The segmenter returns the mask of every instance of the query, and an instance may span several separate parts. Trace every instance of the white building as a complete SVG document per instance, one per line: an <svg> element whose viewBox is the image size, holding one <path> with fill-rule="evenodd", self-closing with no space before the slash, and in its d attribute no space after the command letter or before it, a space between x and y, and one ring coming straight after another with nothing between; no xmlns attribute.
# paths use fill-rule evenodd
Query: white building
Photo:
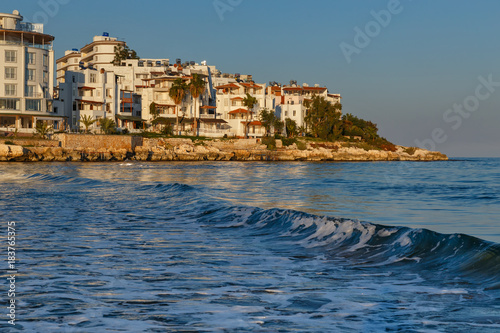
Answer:
<svg viewBox="0 0 500 333"><path fill-rule="evenodd" d="M27 22L22 22L23 18L16 9L12 14L0 13L0 66L2 81L0 89L0 130L27 132L33 132L37 121L45 121L53 125L55 129L64 128L64 116L61 109L53 108L53 93L54 53L52 49L53 36L43 33L43 24L34 24Z"/></svg>
<svg viewBox="0 0 500 333"><path fill-rule="evenodd" d="M318 86L310 87L306 84L298 87L294 80L289 87L273 83L268 86L255 83L251 75L223 74L213 66L207 66L205 61L201 65L192 61L183 63L178 58L173 65L166 59L115 59L116 49L127 49L126 43L103 32L103 36L95 36L92 42L79 50L75 49L66 52L64 56L57 60L57 76L59 97L55 102L58 109L64 109L72 130L80 129L79 119L85 115L95 119L106 117L114 119L119 127L139 131L151 125L155 117L150 111L150 105L154 102L159 118L154 123L175 125L179 123L178 131L184 134L195 134L216 137L228 136L244 137L247 130L249 137L259 138L266 134L259 118L259 111L265 108L273 110L281 120L292 119L300 126L305 126L304 120L307 111L303 104L305 100L310 99L315 95L322 96L334 104L340 100L340 95L329 94L327 88ZM181 104L177 106L168 94L175 80L180 79L188 84L195 73L206 82L206 89L197 101L187 92ZM256 98L257 104L250 110L242 103L248 94Z"/></svg>
<svg viewBox="0 0 500 333"><path fill-rule="evenodd" d="M307 114L307 109L304 105L304 102L308 100L312 100L314 96L319 96L324 98L332 104L339 103L341 98L340 94L332 94L328 93L328 89L325 87L321 87L317 84L312 87L304 83L302 86L298 85L293 80L290 85L281 87L281 91L277 90L277 88L273 87L275 90L271 91L271 96L275 96L274 101L275 104L274 109L279 111L277 113L281 120L284 121L288 118L296 122L298 127L305 127L305 118Z"/></svg>
<svg viewBox="0 0 500 333"><path fill-rule="evenodd" d="M160 112L160 117L173 124L180 118L180 127L184 133L193 132L194 117L200 118L198 134L210 136L222 136L228 132L220 129L224 121L215 119L215 94L211 80L211 70L216 70L214 66L200 65L194 62L181 63L179 58L175 64L170 64L169 59L122 59L116 63L115 58L116 48L125 48L127 44L103 32L103 36L94 36L93 42L80 49L74 49L66 52L65 56L57 60L57 78L59 85L60 97L58 101L66 111L67 115L71 120L71 130L77 130L80 126L78 122L84 114L97 119L104 116L115 119L119 127L131 130L139 130L152 123L153 117L150 113L150 106L153 101ZM181 77L187 83L196 72L206 83L207 88L196 104L188 92L181 105L178 108L168 94L174 80Z"/></svg>
<svg viewBox="0 0 500 333"><path fill-rule="evenodd" d="M249 137L257 138L265 135L265 131L259 120L259 111L266 107L266 84L257 84L247 79L244 83L237 74L238 80L225 77L213 79L216 83L215 88L217 92L217 117L228 122L226 127L234 136L241 137L245 137L245 131L247 131ZM250 110L242 103L247 96L247 94L255 98L257 102L254 107Z"/></svg>

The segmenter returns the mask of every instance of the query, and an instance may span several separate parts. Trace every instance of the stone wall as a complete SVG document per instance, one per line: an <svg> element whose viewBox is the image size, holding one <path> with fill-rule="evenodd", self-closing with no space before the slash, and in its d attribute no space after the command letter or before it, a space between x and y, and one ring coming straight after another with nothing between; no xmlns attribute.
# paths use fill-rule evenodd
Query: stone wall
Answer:
<svg viewBox="0 0 500 333"><path fill-rule="evenodd" d="M128 151L134 151L136 146L142 146L143 142L143 138L141 137L117 135L99 135L77 134L59 134L56 139L60 140L62 148L71 149L81 148L106 149L125 149Z"/></svg>
<svg viewBox="0 0 500 333"><path fill-rule="evenodd" d="M4 144L7 141L14 143L14 145L24 146L45 147L59 147L61 143L57 140L45 140L41 139L17 138L8 137L10 138L0 139L0 144Z"/></svg>

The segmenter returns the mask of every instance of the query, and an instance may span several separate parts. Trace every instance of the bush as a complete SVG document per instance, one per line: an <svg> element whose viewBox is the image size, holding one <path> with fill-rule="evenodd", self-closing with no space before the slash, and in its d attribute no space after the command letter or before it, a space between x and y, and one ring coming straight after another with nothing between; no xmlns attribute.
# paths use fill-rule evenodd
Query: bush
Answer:
<svg viewBox="0 0 500 333"><path fill-rule="evenodd" d="M296 140L296 145L299 150L306 150L307 148L307 146L305 142L304 141Z"/></svg>
<svg viewBox="0 0 500 333"><path fill-rule="evenodd" d="M8 140L3 143L6 145L14 145L16 144L12 141Z"/></svg>
<svg viewBox="0 0 500 333"><path fill-rule="evenodd" d="M276 149L276 139L273 137L265 137L263 138L262 139L262 144L266 145L269 150L273 150Z"/></svg>
<svg viewBox="0 0 500 333"><path fill-rule="evenodd" d="M283 146L290 146L297 142L296 141L294 138L282 138L281 141L282 139Z"/></svg>
<svg viewBox="0 0 500 333"><path fill-rule="evenodd" d="M170 136L173 135L173 127L169 125L165 125L161 130L161 134Z"/></svg>

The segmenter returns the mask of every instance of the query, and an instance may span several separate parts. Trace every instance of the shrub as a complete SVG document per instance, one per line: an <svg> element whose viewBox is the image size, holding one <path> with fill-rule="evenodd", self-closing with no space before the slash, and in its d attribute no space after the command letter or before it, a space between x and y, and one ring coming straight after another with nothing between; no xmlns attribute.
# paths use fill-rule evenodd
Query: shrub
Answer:
<svg viewBox="0 0 500 333"><path fill-rule="evenodd" d="M273 150L276 149L276 139L273 137L265 137L263 138L262 139L262 144L266 145L269 150Z"/></svg>
<svg viewBox="0 0 500 333"><path fill-rule="evenodd" d="M8 140L3 143L6 145L14 145L16 144L12 141Z"/></svg>
<svg viewBox="0 0 500 333"><path fill-rule="evenodd" d="M288 146L292 145L297 142L296 141L294 138L282 138L281 141L282 139L283 146Z"/></svg>
<svg viewBox="0 0 500 333"><path fill-rule="evenodd" d="M307 148L307 146L305 142L298 140L296 140L296 145L299 150L306 150Z"/></svg>

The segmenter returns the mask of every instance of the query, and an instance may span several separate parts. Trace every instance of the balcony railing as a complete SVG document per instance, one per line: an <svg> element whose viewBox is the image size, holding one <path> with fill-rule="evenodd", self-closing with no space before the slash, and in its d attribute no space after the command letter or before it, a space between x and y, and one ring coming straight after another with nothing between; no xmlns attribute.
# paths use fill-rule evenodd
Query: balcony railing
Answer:
<svg viewBox="0 0 500 333"><path fill-rule="evenodd" d="M28 47L32 47L47 50L52 50L52 45L48 44L43 45L34 43L27 41L22 42L20 41L14 41L0 40L0 44L7 45L19 45Z"/></svg>

